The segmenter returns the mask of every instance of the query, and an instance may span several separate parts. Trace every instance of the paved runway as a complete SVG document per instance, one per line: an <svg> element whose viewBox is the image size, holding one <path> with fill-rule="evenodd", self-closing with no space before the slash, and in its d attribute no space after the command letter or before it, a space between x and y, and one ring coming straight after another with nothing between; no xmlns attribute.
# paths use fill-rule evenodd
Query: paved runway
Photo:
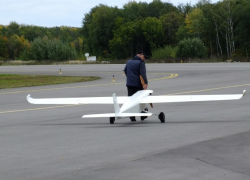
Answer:
<svg viewBox="0 0 250 180"><path fill-rule="evenodd" d="M0 90L0 179L7 180L107 180L202 180L212 179L221 180L250 180L250 95L250 63L211 63L207 64L147 64L147 69L150 89L154 90L154 95L169 95L174 94L178 95L199 94L240 94L245 88L248 92L241 100L231 101L203 102L156 104L150 111L155 112L165 112L166 118L166 123L160 123L156 116L151 116L143 122L137 119L137 122L133 123L128 119L117 121L113 125L109 124L109 119L102 118L90 119L82 119L81 116L85 114L104 113L113 113L113 105L33 105L25 101L28 94L35 98L83 97L104 96L111 96L114 92L119 96L126 96L125 77L122 72L124 65L93 65L89 64L81 65L15 66L0 66L0 73L33 74L40 74L59 75L59 69L62 69L62 75L71 76L101 76L100 80L89 82L26 88L6 89ZM111 82L114 74L116 82Z"/></svg>

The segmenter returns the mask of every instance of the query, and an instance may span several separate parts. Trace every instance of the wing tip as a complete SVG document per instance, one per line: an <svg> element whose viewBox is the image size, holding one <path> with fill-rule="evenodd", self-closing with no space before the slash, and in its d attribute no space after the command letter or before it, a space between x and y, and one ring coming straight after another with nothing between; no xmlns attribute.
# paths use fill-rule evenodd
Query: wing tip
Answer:
<svg viewBox="0 0 250 180"><path fill-rule="evenodd" d="M32 99L30 94L28 94L26 98L29 103L34 104L33 99L33 97Z"/></svg>
<svg viewBox="0 0 250 180"><path fill-rule="evenodd" d="M246 93L246 90L243 90L243 97Z"/></svg>

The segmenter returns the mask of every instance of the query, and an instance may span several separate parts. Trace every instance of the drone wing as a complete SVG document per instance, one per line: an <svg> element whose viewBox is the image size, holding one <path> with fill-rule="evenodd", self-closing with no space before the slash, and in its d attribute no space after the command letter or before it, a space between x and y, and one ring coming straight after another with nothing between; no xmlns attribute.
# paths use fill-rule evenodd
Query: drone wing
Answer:
<svg viewBox="0 0 250 180"><path fill-rule="evenodd" d="M83 97L77 98L47 98L35 99L28 95L27 97L27 101L32 104L113 104L113 97L87 97L81 98ZM127 97L123 96L119 97L117 97L117 102L118 104L122 104L126 101Z"/></svg>
<svg viewBox="0 0 250 180"><path fill-rule="evenodd" d="M245 95L246 89L245 91L244 89L243 94L238 94L220 95L185 95L167 96L150 96L144 97L140 103L162 103L179 102L187 102L204 101L212 101L229 100L235 100L240 99Z"/></svg>

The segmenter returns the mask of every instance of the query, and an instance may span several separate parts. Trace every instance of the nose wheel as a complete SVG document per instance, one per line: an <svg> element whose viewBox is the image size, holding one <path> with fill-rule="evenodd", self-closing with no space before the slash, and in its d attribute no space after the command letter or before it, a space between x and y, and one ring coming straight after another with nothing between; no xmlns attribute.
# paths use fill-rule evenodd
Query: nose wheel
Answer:
<svg viewBox="0 0 250 180"><path fill-rule="evenodd" d="M114 124L115 121L115 117L110 117L110 124Z"/></svg>
<svg viewBox="0 0 250 180"><path fill-rule="evenodd" d="M161 122L161 123L165 123L165 114L162 112L160 112L158 116L158 117Z"/></svg>

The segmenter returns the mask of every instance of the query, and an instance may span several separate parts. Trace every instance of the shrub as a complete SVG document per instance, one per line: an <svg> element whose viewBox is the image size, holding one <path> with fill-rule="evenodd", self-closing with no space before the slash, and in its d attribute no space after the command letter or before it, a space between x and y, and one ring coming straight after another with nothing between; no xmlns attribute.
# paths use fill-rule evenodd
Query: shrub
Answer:
<svg viewBox="0 0 250 180"><path fill-rule="evenodd" d="M32 56L31 59L38 60L43 60L48 59L47 46L47 41L49 41L45 38L41 39L40 37L35 39L34 39L32 43L31 44L31 52Z"/></svg>
<svg viewBox="0 0 250 180"><path fill-rule="evenodd" d="M153 51L152 54L152 59L158 59L171 58L175 58L176 53L177 49L176 47L166 46L163 48L159 48Z"/></svg>
<svg viewBox="0 0 250 180"><path fill-rule="evenodd" d="M197 38L188 38L181 41L180 42L178 47L176 56L178 57L185 58L191 58L200 57L198 58L206 57L207 55L207 51L205 46L201 39Z"/></svg>
<svg viewBox="0 0 250 180"><path fill-rule="evenodd" d="M29 49L30 48L25 48L20 54L19 58L17 59L22 60L28 60L32 59L32 55Z"/></svg>
<svg viewBox="0 0 250 180"><path fill-rule="evenodd" d="M77 55L75 49L73 48L68 44L61 42L63 41L57 40L50 40L47 45L48 49L47 48L48 54L48 59L56 61L66 60L73 59L71 60L75 59L76 55Z"/></svg>
<svg viewBox="0 0 250 180"><path fill-rule="evenodd" d="M31 45L31 49L32 59L37 60L51 60L55 61L70 60L74 60L77 55L77 54L74 48L69 45L71 44L64 43L60 40L56 39L50 40L46 38L40 39L42 38L35 38Z"/></svg>

